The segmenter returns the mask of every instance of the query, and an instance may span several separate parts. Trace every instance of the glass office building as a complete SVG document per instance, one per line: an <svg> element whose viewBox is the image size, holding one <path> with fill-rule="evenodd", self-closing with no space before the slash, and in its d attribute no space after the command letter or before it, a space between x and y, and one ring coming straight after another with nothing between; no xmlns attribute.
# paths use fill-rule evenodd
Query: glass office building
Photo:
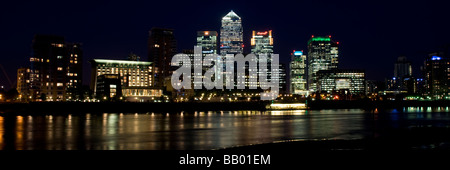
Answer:
<svg viewBox="0 0 450 170"><path fill-rule="evenodd" d="M343 69L336 69L332 70L322 70L318 71L317 75L318 79L317 87L319 92L331 93L334 91L344 90L348 90L352 94L365 94L365 73L363 70Z"/></svg>
<svg viewBox="0 0 450 170"><path fill-rule="evenodd" d="M290 74L290 93L293 94L304 95L308 95L306 72L306 55L303 54L303 51L295 51L295 50L291 53Z"/></svg>
<svg viewBox="0 0 450 170"><path fill-rule="evenodd" d="M231 10L227 15L222 18L222 23L220 31L220 53L223 57L227 54L238 54L243 53L243 30L241 17L240 17L235 13Z"/></svg>
<svg viewBox="0 0 450 170"><path fill-rule="evenodd" d="M252 31L251 46L251 53L255 54L257 56L261 54L273 54L273 43L272 30L269 30L265 31Z"/></svg>
<svg viewBox="0 0 450 170"><path fill-rule="evenodd" d="M218 54L217 46L217 42L218 34L216 31L198 31L197 34L197 46L201 46L202 48L202 54Z"/></svg>
<svg viewBox="0 0 450 170"><path fill-rule="evenodd" d="M308 86L309 90L314 91L318 90L317 85L318 78L317 77L317 72L321 70L332 70L338 68L338 46L339 42L332 41L331 36L323 37L318 37L312 36L308 43L308 54L307 58L308 62Z"/></svg>

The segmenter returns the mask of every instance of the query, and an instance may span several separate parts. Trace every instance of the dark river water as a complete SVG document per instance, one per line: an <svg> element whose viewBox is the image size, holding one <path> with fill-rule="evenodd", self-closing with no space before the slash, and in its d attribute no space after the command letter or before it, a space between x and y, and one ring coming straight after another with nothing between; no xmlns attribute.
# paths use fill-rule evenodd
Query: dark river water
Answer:
<svg viewBox="0 0 450 170"><path fill-rule="evenodd" d="M381 135L377 129L389 128L434 127L440 127L449 128L450 122L449 108L411 107L402 110L374 111L366 111L357 109L351 110L307 110L285 111L231 111L163 113L103 113L49 114L41 115L23 114L19 116L0 116L0 149L31 150L39 149L52 150L192 150L217 149L248 145L288 141L341 139L346 140L362 139Z"/></svg>

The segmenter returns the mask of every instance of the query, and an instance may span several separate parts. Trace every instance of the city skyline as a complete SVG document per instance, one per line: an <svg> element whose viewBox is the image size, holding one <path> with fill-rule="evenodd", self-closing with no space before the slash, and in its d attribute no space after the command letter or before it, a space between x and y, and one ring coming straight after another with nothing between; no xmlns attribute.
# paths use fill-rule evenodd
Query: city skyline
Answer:
<svg viewBox="0 0 450 170"><path fill-rule="evenodd" d="M33 35L38 33L64 36L70 42L77 42L82 43L85 57L83 67L88 68L88 61L95 58L123 59L131 52L143 57L142 61L146 61L148 32L152 27L172 28L179 45L177 51L190 48L195 44L196 31L207 30L220 31L220 19L232 9L243 19L245 53L250 51L250 39L252 30L274 30L275 44L274 53L280 54L280 61L288 64L290 57L289 53L294 49L306 50L306 44L311 35L332 35L335 40L340 40L340 68L351 68L356 64L366 71L367 79L382 80L393 76L393 64L399 55L404 55L411 61L415 77L423 77L419 69L422 65L428 53L438 50L441 46L446 44L449 34L443 31L441 27L426 28L423 26L435 20L443 19L438 9L428 13L417 9L441 8L440 4L407 4L403 6L394 3L387 7L379 8L381 12L374 11L379 6L367 7L368 4L354 4L349 7L345 7L345 3L328 2L318 3L308 2L300 3L303 10L312 11L308 6L321 5L326 9L324 13L307 20L307 16L315 16L311 14L301 16L292 11L269 15L262 13L250 13L244 9L248 7L256 8L264 5L247 2L235 6L227 5L221 6L215 5L217 8L189 13L182 17L190 17L201 15L200 19L195 19L189 22L174 18L175 14L156 18L148 15L144 12L133 12L129 14L122 13L124 18L134 17L132 21L147 18L153 22L140 21L129 25L116 28L100 29L117 22L125 22L126 19L120 19L119 14L114 13L114 9L120 9L119 4L115 2L98 2L89 6L83 3L70 7L62 7L63 4L55 3L51 5L29 3L22 5L12 3L9 9L5 9L2 13L1 20L13 27L2 28L3 32L12 32L11 28L20 27L1 41L1 47L5 57L1 57L1 63L10 79L14 82L17 69L26 66L30 55L30 46ZM56 9L63 16L52 16L50 12L43 12L35 15L51 18L44 21L34 17L25 18L23 14L12 16L17 13L10 10L28 8L35 10L34 6L43 9ZM333 20L327 24L317 21L321 16L333 13L339 16L352 16L341 20L337 19L337 16L330 16ZM388 14L398 13L405 12L405 19L396 24L393 20L387 18ZM289 23L277 21L276 17L282 16L288 20L297 17L299 21L303 20L312 22L298 22L294 20ZM360 32L344 31L343 29L349 29L352 24L368 34L362 37ZM78 25L73 22L63 21L60 17L71 18L77 18ZM74 11L77 7L81 9L86 9L86 13L81 13L78 18ZM292 7L277 4L271 7L275 9L285 8L292 9ZM9 86L3 73L0 77L2 81L0 85ZM423 21L424 25L420 25L412 28L413 21ZM377 25L381 19L387 19L384 26ZM134 7L142 4L131 3L124 7ZM178 10L188 10L176 5L172 8ZM376 23L369 23L362 18L372 19ZM387 25L394 26L391 30L385 30ZM27 24L17 24L19 18ZM388 34L377 37L375 37L384 31ZM83 82L88 83L89 77L85 76ZM35 22L40 23L29 27L24 27ZM337 26L324 27L322 25L329 25L333 23ZM84 69L84 75L89 75L89 70ZM107 13L101 14L93 9L97 9ZM289 27L294 25L302 26L295 29ZM348 8L352 8L351 12L342 12ZM396 40L403 40L401 44L395 44ZM362 16L353 16L352 13L363 14ZM93 23L101 18L100 23ZM74 29L67 26L73 24ZM100 28L98 24L106 24ZM370 58L378 58L371 62ZM106 34L115 36L106 37ZM369 28L373 26L380 29ZM337 27L342 24L343 28ZM384 14L377 16L373 14ZM312 24L316 22L320 24Z"/></svg>

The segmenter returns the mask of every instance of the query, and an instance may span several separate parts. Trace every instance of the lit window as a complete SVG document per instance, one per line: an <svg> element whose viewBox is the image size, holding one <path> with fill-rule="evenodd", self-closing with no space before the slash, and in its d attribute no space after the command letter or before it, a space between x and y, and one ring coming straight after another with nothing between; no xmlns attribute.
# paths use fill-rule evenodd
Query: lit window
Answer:
<svg viewBox="0 0 450 170"><path fill-rule="evenodd" d="M57 56L57 59L62 59L64 57L62 56Z"/></svg>
<svg viewBox="0 0 450 170"><path fill-rule="evenodd" d="M57 69L58 71L62 71L64 69L62 67L58 67Z"/></svg>
<svg viewBox="0 0 450 170"><path fill-rule="evenodd" d="M58 88L59 87L63 86L63 83L57 83Z"/></svg>

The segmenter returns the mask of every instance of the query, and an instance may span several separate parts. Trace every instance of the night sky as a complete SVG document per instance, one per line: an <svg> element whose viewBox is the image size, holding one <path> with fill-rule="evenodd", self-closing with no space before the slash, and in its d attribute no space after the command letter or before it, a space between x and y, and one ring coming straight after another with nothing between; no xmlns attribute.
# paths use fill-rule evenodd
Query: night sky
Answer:
<svg viewBox="0 0 450 170"><path fill-rule="evenodd" d="M220 31L221 18L232 9L243 19L245 51L250 52L249 43L252 30L272 29L274 38L274 52L280 54L281 62L288 63L291 50L307 50L307 42L311 35L320 36L332 35L332 39L340 42L339 68L366 69L367 79L380 80L393 76L394 62L398 56L404 55L413 63L413 75L421 78L420 67L428 53L437 50L450 42L449 6L446 2L374 1L369 2L311 1L234 1L227 0L217 1L184 1L178 2L166 0L162 1L128 1L14 1L0 2L0 63L5 69L13 84L15 84L17 68L28 66L33 34L49 34L65 36L67 42L79 42L83 44L84 56L84 84L88 84L90 74L89 60L95 58L125 59L130 52L140 55L142 60L147 60L147 47L148 31L153 27L171 28L175 30L175 36L178 42L178 51L185 49L192 49L196 40L196 31L205 30ZM0 84L9 88L9 84L0 65Z"/></svg>

